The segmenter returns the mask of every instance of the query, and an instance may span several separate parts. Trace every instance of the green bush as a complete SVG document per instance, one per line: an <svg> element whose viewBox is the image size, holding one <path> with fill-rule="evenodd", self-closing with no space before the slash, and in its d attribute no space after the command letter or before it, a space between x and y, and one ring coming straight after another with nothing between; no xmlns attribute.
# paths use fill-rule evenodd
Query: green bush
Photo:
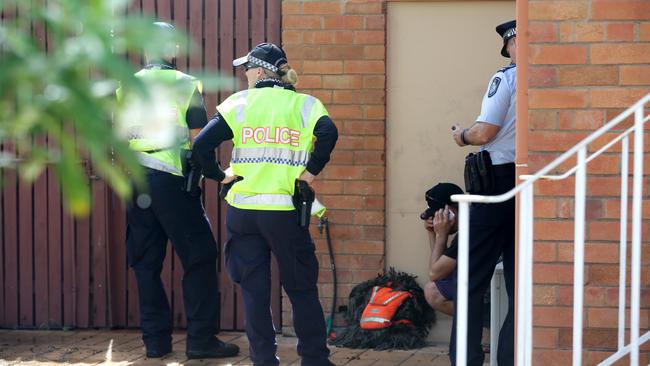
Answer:
<svg viewBox="0 0 650 366"><path fill-rule="evenodd" d="M86 215L90 209L90 190L85 165L90 164L94 173L103 178L117 194L126 198L131 192L131 182L143 184L142 170L125 142L115 134L112 124L112 116L119 111L114 91L119 85L138 90L146 96L146 90L133 75L136 70L126 57L127 53L139 56L144 48L149 52L164 52L162 46L172 41L179 43L187 37L160 31L152 23L153 19L126 15L128 0L0 0L0 6L5 18L0 28L0 141L5 146L0 157L0 169L16 169L24 181L30 182L43 173L45 167L51 165L57 176L68 211L75 215Z"/></svg>

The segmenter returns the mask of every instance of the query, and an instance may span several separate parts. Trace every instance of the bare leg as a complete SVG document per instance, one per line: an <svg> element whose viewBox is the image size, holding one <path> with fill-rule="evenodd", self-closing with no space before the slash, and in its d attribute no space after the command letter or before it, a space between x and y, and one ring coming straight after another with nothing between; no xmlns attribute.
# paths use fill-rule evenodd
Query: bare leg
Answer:
<svg viewBox="0 0 650 366"><path fill-rule="evenodd" d="M430 282L425 285L424 291L425 297L430 306L434 309L450 316L453 316L453 300L445 298L439 290L437 286L434 282Z"/></svg>

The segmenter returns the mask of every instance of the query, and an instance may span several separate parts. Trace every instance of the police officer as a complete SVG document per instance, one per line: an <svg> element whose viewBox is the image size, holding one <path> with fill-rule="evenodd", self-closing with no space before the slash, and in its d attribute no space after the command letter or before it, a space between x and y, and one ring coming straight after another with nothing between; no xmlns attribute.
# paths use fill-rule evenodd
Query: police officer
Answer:
<svg viewBox="0 0 650 366"><path fill-rule="evenodd" d="M504 273L509 301L509 310L499 336L498 351L498 365L514 365L514 237L515 203L513 198L507 202L495 204L472 203L470 211L469 247L469 283L467 361L467 365L483 365L484 355L481 345L483 298L499 258L503 254ZM481 113L474 124L469 128L462 128L457 125L453 126L453 139L459 146L476 145L481 146L481 150L488 151L494 168L494 190L488 194L503 194L515 186L515 169L516 67L516 24L514 20L496 26L496 32L504 39L500 55L511 58L511 63L497 72L491 79L482 102ZM454 323L450 345L450 358L455 365L456 317Z"/></svg>
<svg viewBox="0 0 650 366"><path fill-rule="evenodd" d="M299 226L297 212L292 202L297 180L311 183L329 160L338 136L337 130L323 105L317 98L296 92L293 85L297 82L297 73L289 66L285 52L275 44L263 43L253 48L247 55L233 61L233 66L244 66L249 88L232 95L216 108L218 112L198 136L193 149L206 176L226 184L237 180L228 193L226 263L231 279L242 287L246 318L246 332L249 342L251 359L256 366L278 365L277 348L270 309L271 289L270 253L275 254L279 267L282 285L292 304L294 325L298 340L297 350L303 366L330 365L323 311L318 298L317 281L319 264L315 255L315 247L307 227ZM234 144L229 169L224 173L216 163L214 149L222 142L232 139Z"/></svg>
<svg viewBox="0 0 650 366"><path fill-rule="evenodd" d="M130 148L135 151L140 163L145 169L148 191L136 193L127 208L127 226L126 243L128 262L135 272L139 294L141 325L147 358L159 358L172 351L172 317L168 300L160 276L169 238L183 266L183 297L187 319L187 340L186 355L190 358L229 357L239 353L237 345L224 343L214 336L219 332L219 297L216 271L217 245L204 212L199 192L190 193L181 191L184 181L182 170L183 151L190 149L191 141L208 122L201 93L202 86L199 80L175 69L174 61L177 46L160 56L145 55L148 64L135 75L148 88L150 99L139 101L139 112L125 116ZM175 27L166 23L156 22L156 30L168 39ZM122 88L117 91L118 99L127 105L138 98Z"/></svg>

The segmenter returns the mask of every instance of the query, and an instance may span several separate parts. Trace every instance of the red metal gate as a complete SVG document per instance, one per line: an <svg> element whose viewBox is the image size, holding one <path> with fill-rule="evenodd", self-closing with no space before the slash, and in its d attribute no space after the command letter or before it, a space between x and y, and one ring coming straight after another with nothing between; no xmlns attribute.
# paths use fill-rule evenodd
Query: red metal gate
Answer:
<svg viewBox="0 0 650 366"><path fill-rule="evenodd" d="M137 290L134 275L127 267L124 242L125 228L125 212L123 204L110 190L104 181L95 176L89 166L87 183L91 185L93 203L91 216L83 219L73 219L63 211L60 189L50 168L31 186L20 183L13 170L1 170L3 183L0 197L0 327L16 328L111 327L137 327L139 323ZM157 19L171 22L178 28L186 31L198 47L190 54L177 60L179 70L220 70L223 75L233 75L232 59L246 53L252 45L266 41L279 43L281 34L281 0L134 0L130 11L151 14ZM226 273L222 255L218 262L221 296L221 329L240 330L244 328L243 306L239 288L231 283ZM176 327L185 327L181 285L182 267L169 246L163 270L163 281L172 306L173 322ZM205 207L219 245L224 246L224 204L217 199L218 184L207 181L204 190ZM276 327L280 329L280 282L274 279L273 310ZM209 117L215 112L217 103L230 93L211 93L204 96ZM47 37L39 26L33 26L34 35L43 40ZM230 155L229 146L219 151L221 160ZM2 149L13 149L9 144Z"/></svg>

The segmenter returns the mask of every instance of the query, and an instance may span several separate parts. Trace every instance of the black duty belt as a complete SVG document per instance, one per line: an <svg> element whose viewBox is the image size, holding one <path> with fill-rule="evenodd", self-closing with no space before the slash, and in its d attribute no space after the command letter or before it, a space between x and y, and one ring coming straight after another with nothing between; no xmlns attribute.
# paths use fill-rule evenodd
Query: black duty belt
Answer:
<svg viewBox="0 0 650 366"><path fill-rule="evenodd" d="M495 176L501 177L514 176L515 174L515 164L513 163L505 163L507 164L494 165L492 166Z"/></svg>

